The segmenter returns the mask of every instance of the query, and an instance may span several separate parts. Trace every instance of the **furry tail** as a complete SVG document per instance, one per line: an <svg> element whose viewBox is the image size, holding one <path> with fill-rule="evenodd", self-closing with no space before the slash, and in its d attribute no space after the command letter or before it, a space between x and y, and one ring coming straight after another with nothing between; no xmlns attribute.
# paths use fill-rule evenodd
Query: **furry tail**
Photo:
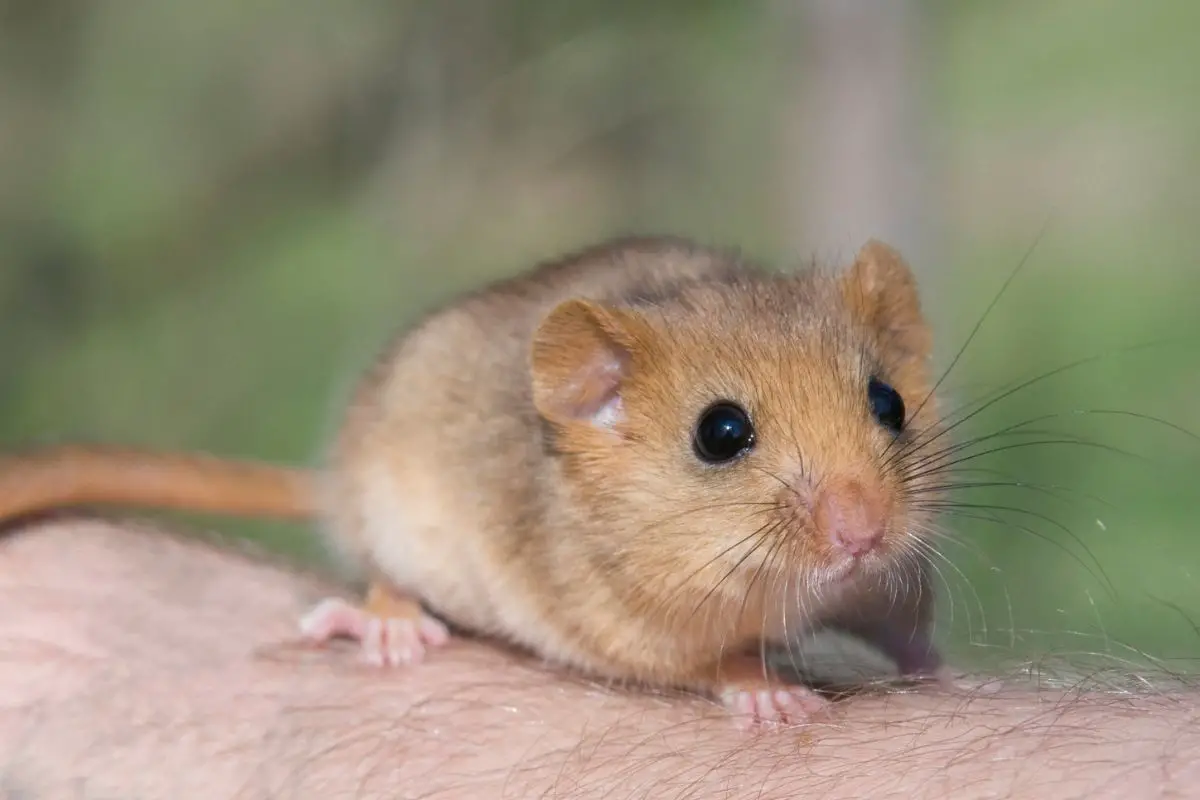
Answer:
<svg viewBox="0 0 1200 800"><path fill-rule="evenodd" d="M98 446L69 446L44 449L0 459L0 522L67 507L102 505L168 509L246 517L309 519L317 513L316 476L311 472L249 461L232 460L197 454L161 453L125 448Z"/></svg>

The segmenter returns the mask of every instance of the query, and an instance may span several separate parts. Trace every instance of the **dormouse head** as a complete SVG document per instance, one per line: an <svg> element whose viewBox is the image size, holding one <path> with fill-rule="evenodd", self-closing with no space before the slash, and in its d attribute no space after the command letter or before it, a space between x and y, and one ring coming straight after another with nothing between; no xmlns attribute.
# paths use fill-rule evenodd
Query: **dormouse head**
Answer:
<svg viewBox="0 0 1200 800"><path fill-rule="evenodd" d="M590 521L578 532L582 546L615 572L670 581L691 575L690 592L726 591L730 600L742 599L748 582L802 581L814 586L843 584L874 576L921 551L930 521L920 509L927 485L919 445L936 417L930 377L931 334L920 309L915 277L897 253L882 243L868 242L847 269L786 275L746 272L737 277L687 283L666 296L612 303L569 299L550 312L535 333L531 357L534 404L547 424L549 445L575 508Z"/></svg>

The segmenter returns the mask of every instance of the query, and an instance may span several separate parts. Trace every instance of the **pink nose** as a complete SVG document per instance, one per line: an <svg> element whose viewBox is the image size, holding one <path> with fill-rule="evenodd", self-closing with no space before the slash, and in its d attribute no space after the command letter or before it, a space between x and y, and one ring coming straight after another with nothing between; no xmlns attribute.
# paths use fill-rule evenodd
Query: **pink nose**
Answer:
<svg viewBox="0 0 1200 800"><path fill-rule="evenodd" d="M821 490L813 508L813 516L817 529L829 537L834 546L855 557L859 557L876 549L883 538L886 527L886 520L882 503L877 495L868 491L860 482L853 480L828 482Z"/></svg>

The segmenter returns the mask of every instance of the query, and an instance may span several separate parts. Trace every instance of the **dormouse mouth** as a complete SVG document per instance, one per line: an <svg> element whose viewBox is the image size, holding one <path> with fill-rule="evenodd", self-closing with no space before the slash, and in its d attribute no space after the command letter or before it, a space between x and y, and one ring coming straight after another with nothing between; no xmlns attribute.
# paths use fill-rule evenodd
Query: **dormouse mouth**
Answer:
<svg viewBox="0 0 1200 800"><path fill-rule="evenodd" d="M886 569L887 559L874 555L870 555L866 557L844 557L837 560L818 572L816 576L818 583L836 586L845 586L878 574L881 569Z"/></svg>
<svg viewBox="0 0 1200 800"><path fill-rule="evenodd" d="M864 566L859 559L847 558L832 566L826 570L825 578L828 582L836 584L850 582L859 576L865 571Z"/></svg>

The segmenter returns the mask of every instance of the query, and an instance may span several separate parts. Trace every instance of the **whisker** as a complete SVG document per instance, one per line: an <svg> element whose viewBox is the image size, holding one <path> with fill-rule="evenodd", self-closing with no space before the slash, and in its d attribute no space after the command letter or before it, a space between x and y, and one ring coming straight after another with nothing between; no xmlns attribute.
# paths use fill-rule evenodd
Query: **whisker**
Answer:
<svg viewBox="0 0 1200 800"><path fill-rule="evenodd" d="M755 553L762 544L782 526L783 522L777 522L768 528L761 529L754 535L759 536L759 541L745 552L709 590L696 605L692 613L692 617L723 584L730 577L742 566L749 557Z"/></svg>
<svg viewBox="0 0 1200 800"><path fill-rule="evenodd" d="M1105 582L1112 588L1115 595L1115 588L1106 574L1102 565L1082 539L1069 527L1057 520L1045 514L1031 510L1017 507L994 504L972 503L963 503L951 501L922 504L923 509L943 511L951 509L964 508L976 510L1006 511L1024 515L1038 519L1054 526L1062 531L1080 546L1089 556Z"/></svg>
<svg viewBox="0 0 1200 800"><path fill-rule="evenodd" d="M937 548L930 547L928 551L931 556L939 560L955 572L970 592L975 602L975 608L978 610L983 633L986 634L988 628L985 608L979 595L973 583L962 570L956 564ZM964 542L957 538L935 528L927 526L920 526L927 535L965 546ZM973 618L971 612L971 605L966 605L969 638L974 637ZM953 609L953 596L951 592L951 606ZM945 585L950 589L950 583L946 580ZM986 558L986 553L979 553Z"/></svg>
<svg viewBox="0 0 1200 800"><path fill-rule="evenodd" d="M647 532L689 515L709 511L741 507L749 507L761 509L760 513L781 508L779 503L772 501L734 501L709 504L702 506L687 508L658 519L643 528L641 532ZM666 502L672 502L668 499L661 498Z"/></svg>
<svg viewBox="0 0 1200 800"><path fill-rule="evenodd" d="M798 628L807 626L795 625L797 630L793 631L793 623L789 622L788 613L792 604L791 599L793 595L792 586L795 581L795 610L803 620L808 621L812 612L807 605L810 593L805 590L805 586L808 582L808 574L796 570L787 576L782 594L785 599L782 611L783 646L794 678L803 676L807 669L804 653L800 646L800 639L805 633Z"/></svg>
<svg viewBox="0 0 1200 800"><path fill-rule="evenodd" d="M1172 431L1180 433L1196 441L1200 441L1200 435L1182 426L1164 419L1147 414L1120 409L1075 409L1064 413L1058 416L1080 416L1089 415L1112 416L1123 416L1154 423L1163 426Z"/></svg>
<svg viewBox="0 0 1200 800"><path fill-rule="evenodd" d="M1117 409L1075 409L1070 411L1039 415L1011 425L989 434L977 437L944 449L938 453L960 451L974 444L1024 429L1029 432L1028 426L1043 421L1072 417L1093 416L1121 416L1154 423L1198 441L1200 441L1200 436L1182 426L1152 415ZM938 454L933 454L911 465L918 468L926 461L931 458L937 459Z"/></svg>
<svg viewBox="0 0 1200 800"><path fill-rule="evenodd" d="M1117 513L1123 510L1115 504L1093 495L1076 491L1072 492L1069 488L1021 481L990 481L953 480L944 482L904 488L904 497L916 507L932 502L953 502L956 493L982 489L1021 489L1053 499L1067 506L1089 514L1095 513L1093 509L1086 506L1084 500L1094 501L1104 506L1107 512Z"/></svg>
<svg viewBox="0 0 1200 800"><path fill-rule="evenodd" d="M962 518L973 519L1016 529L1029 534L1057 548L1072 559L1094 578L1103 584L1110 596L1115 598L1116 594L1115 587L1101 569L1101 574L1096 574L1088 563L1078 554L1060 542L1040 531L994 515L984 514L973 514L963 510L954 508L949 508L941 511L941 513ZM1085 548L1090 556L1094 557L1090 550Z"/></svg>
<svg viewBox="0 0 1200 800"><path fill-rule="evenodd" d="M760 536L774 524L778 523L770 521L759 528L725 548L691 573L677 584L668 592L649 616L652 617L657 616L664 606L689 583L708 568L731 552ZM755 544L750 548L750 552L759 545Z"/></svg>
<svg viewBox="0 0 1200 800"><path fill-rule="evenodd" d="M1069 444L1097 449L1114 454L1122 455L1152 464L1152 460L1140 455L1113 446L1095 442L1066 438L1059 438L1017 443L1000 446L952 460L945 464L938 465L909 477L914 480L937 474L944 468L968 462L975 459L1002 452L1030 447Z"/></svg>
<svg viewBox="0 0 1200 800"><path fill-rule="evenodd" d="M949 477L965 475L986 475L1005 479L994 483L1001 485L1016 485L1034 487L1048 493L1056 492L1061 494L1051 494L1064 502L1073 502L1078 503L1082 500L1092 501L1104 506L1113 511L1124 510L1115 504L1095 494L1083 491L1077 487L1055 484L1035 483L1023 480L1004 470L978 466L960 466L940 470L937 474ZM905 486L904 491L909 495L921 493L928 487L933 491L938 491L939 486L944 491L953 491L956 487L952 484L934 484L924 486ZM960 478L963 483L973 483L965 478ZM978 481L979 484L990 483L986 481ZM1062 494L1074 496L1067 497Z"/></svg>
<svg viewBox="0 0 1200 800"><path fill-rule="evenodd" d="M931 463L950 455L962 452L982 443L1006 437L1033 436L1060 436L1064 438L1083 439L1060 431L1027 427L1043 418L1037 418L1011 425L992 432L949 444L940 449L932 451L903 465L907 471L919 470ZM918 451L914 451L907 456L917 455Z"/></svg>
<svg viewBox="0 0 1200 800"><path fill-rule="evenodd" d="M1035 429L1028 427L1034 424L1048 420L1061 418L1066 415L1062 413L1051 413L1037 416L1013 423L990 433L979 435L966 440L948 445L906 465L910 469L919 468L931 460L935 460L944 454L959 452L976 444L1009 435L1052 435L1069 436L1058 431ZM904 456L915 455L933 442L929 442L917 449L906 452Z"/></svg>
<svg viewBox="0 0 1200 800"><path fill-rule="evenodd" d="M949 591L949 584L939 565L938 560L947 560L945 555L930 543L910 531L906 531L906 537L910 540L910 544L918 554L918 559L923 555L925 561ZM953 598L951 594L950 615L948 623L952 630L954 619L954 609Z"/></svg>
<svg viewBox="0 0 1200 800"><path fill-rule="evenodd" d="M762 573L766 570L767 574L771 574L770 570L773 564L769 565L773 558L773 554L781 549L785 541L785 537L776 537L776 541L772 543L763 559L752 575L747 587L737 615L739 626L745 612L746 606L753 592L754 587Z"/></svg>
<svg viewBox="0 0 1200 800"><path fill-rule="evenodd" d="M1049 227L1050 218L1048 216L1031 244L984 311L955 355L947 368L911 415L914 419L925 407L951 373L977 335L987 319L1018 276L1024 269Z"/></svg>
<svg viewBox="0 0 1200 800"><path fill-rule="evenodd" d="M922 448L931 444L997 403L1031 386L1074 369L1117 355L1125 355L1169 343L1186 340L1186 336L1171 336L1113 349L1073 361L1021 381L988 400L973 411L952 423L941 428L937 435L919 444ZM934 428L937 424L928 427ZM949 418L943 418L943 422Z"/></svg>
<svg viewBox="0 0 1200 800"><path fill-rule="evenodd" d="M762 606L760 610L759 639L759 651L765 675L769 674L766 655L766 631L768 623L767 615L771 610L770 599L777 597L787 597L787 586L790 581L790 574L780 574L774 564L789 544L787 537L780 536L773 545L764 559L763 564L771 582L764 590ZM748 589L738 613L739 626L745 611L746 603L750 596L753 586L753 581ZM783 627L786 631L787 619L787 602L785 601L780 609ZM781 576L784 581L784 589L781 593L777 588Z"/></svg>
<svg viewBox="0 0 1200 800"><path fill-rule="evenodd" d="M775 473L758 465L750 465L751 468L766 475L776 481L785 489L793 492L795 491L791 484Z"/></svg>

